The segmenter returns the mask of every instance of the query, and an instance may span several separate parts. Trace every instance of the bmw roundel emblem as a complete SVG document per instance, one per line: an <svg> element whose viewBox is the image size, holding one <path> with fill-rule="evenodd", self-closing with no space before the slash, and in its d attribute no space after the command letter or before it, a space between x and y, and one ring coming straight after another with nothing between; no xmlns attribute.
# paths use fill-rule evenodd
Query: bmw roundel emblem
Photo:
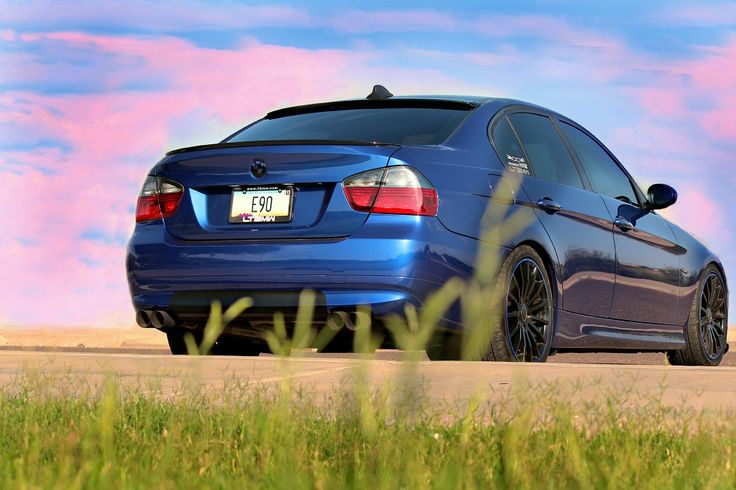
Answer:
<svg viewBox="0 0 736 490"><path fill-rule="evenodd" d="M255 159L250 166L250 170L253 176L257 178L261 178L266 174L267 168L265 161L259 159Z"/></svg>

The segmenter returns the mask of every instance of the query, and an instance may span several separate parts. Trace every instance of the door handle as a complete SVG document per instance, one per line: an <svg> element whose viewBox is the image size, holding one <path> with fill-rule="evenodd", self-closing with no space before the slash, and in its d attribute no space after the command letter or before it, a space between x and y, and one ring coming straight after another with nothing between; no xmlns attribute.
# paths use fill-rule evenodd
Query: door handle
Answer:
<svg viewBox="0 0 736 490"><path fill-rule="evenodd" d="M537 200L536 203L537 206L545 211L550 213L554 213L558 212L563 208L560 204L549 198L545 197Z"/></svg>
<svg viewBox="0 0 736 490"><path fill-rule="evenodd" d="M615 220L613 222L618 228L625 232L631 230L635 227L634 226L630 221L621 216L617 216Z"/></svg>

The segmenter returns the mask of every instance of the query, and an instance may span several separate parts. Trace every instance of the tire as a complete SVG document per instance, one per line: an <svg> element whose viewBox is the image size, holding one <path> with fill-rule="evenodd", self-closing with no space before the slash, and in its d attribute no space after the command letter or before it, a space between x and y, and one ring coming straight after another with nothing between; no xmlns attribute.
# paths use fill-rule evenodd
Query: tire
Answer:
<svg viewBox="0 0 736 490"><path fill-rule="evenodd" d="M221 335L213 346L210 354L215 355L238 356L258 356L266 347L262 342L256 339L225 335Z"/></svg>
<svg viewBox="0 0 736 490"><path fill-rule="evenodd" d="M545 362L551 350L554 328L555 313L551 281L543 260L533 248L525 244L513 250L505 260L499 272L499 280L496 286L493 298L493 309L490 320L493 331L489 347L482 359L488 361L535 362Z"/></svg>
<svg viewBox="0 0 736 490"><path fill-rule="evenodd" d="M201 340L201 333L196 331L182 330L169 330L164 332L166 333L169 346L172 355L187 355L188 353L184 339L185 333L190 333L194 335L197 343Z"/></svg>
<svg viewBox="0 0 736 490"><path fill-rule="evenodd" d="M686 339L686 347L681 350L667 352L668 361L673 365L698 366L718 366L727 350L728 318L728 298L722 275L715 266L709 265L703 272L691 308L685 333Z"/></svg>
<svg viewBox="0 0 736 490"><path fill-rule="evenodd" d="M258 356L262 351L264 346L260 342L249 339L234 336L222 335L212 348L210 354L215 355L248 356ZM193 335L198 346L202 339L202 332L186 330L170 330L165 332L172 355L187 355L188 353L184 337L188 332Z"/></svg>

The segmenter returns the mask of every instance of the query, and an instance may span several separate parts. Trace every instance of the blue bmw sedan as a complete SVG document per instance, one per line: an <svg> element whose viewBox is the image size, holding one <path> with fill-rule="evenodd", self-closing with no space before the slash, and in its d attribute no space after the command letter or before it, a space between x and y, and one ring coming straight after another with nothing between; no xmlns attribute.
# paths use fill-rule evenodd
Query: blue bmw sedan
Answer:
<svg viewBox="0 0 736 490"><path fill-rule="evenodd" d="M557 351L663 351L674 365L718 365L727 349L727 288L724 271L717 257L689 234L657 213L677 200L675 189L658 183L643 192L613 154L587 130L567 117L533 104L508 99L450 96L395 97L380 85L366 98L277 109L219 143L170 151L147 175L137 205L135 230L127 248L127 275L138 324L165 332L173 354L186 354L185 333L201 338L213 299L226 306L241 297L251 297L254 305L229 324L212 351L223 354L256 354L264 349L263 332L272 327L275 311L292 323L303 289L315 291L314 324L328 324L337 317L346 328L326 347L339 348L350 333L358 307L367 306L377 329L389 315L403 315L408 304L420 309L430 294L453 278L476 279L478 253L490 239L498 257L489 294L490 309L484 324L490 334L479 355L485 360L541 362ZM444 313L431 357L457 357L454 340L464 329L462 298ZM484 233L484 217L491 208L524 224L512 233Z"/></svg>

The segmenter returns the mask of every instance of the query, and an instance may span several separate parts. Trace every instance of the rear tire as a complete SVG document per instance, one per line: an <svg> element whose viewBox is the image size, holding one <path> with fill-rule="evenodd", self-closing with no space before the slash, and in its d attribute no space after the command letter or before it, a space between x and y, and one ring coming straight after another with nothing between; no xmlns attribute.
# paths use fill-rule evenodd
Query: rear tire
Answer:
<svg viewBox="0 0 736 490"><path fill-rule="evenodd" d="M715 266L709 265L703 272L691 309L686 330L686 345L685 349L667 352L667 358L671 365L701 366L715 366L719 365L727 349L727 332L728 328L727 317L727 293L721 273Z"/></svg>
<svg viewBox="0 0 736 490"><path fill-rule="evenodd" d="M493 331L489 347L482 359L488 361L529 362L545 362L551 350L555 315L551 282L543 260L533 248L525 244L513 250L504 262L499 272L499 278L493 298L493 312L490 320Z"/></svg>
<svg viewBox="0 0 736 490"><path fill-rule="evenodd" d="M221 335L216 342L211 351L210 355L243 356L258 356L265 348L264 343L256 339L236 336L225 335Z"/></svg>
<svg viewBox="0 0 736 490"><path fill-rule="evenodd" d="M201 337L201 333L195 331L181 330L168 330L170 331L165 331L170 349L172 355L187 355L188 353L184 337L185 333L192 333L195 337L195 341L199 344Z"/></svg>
<svg viewBox="0 0 736 490"><path fill-rule="evenodd" d="M257 356L262 352L264 347L262 343L253 339L238 337L234 336L222 335L211 349L210 355L249 356ZM188 351L184 339L186 334L190 334L194 336L195 343L199 346L202 340L202 331L178 330L170 330L165 332L172 355L187 355Z"/></svg>

